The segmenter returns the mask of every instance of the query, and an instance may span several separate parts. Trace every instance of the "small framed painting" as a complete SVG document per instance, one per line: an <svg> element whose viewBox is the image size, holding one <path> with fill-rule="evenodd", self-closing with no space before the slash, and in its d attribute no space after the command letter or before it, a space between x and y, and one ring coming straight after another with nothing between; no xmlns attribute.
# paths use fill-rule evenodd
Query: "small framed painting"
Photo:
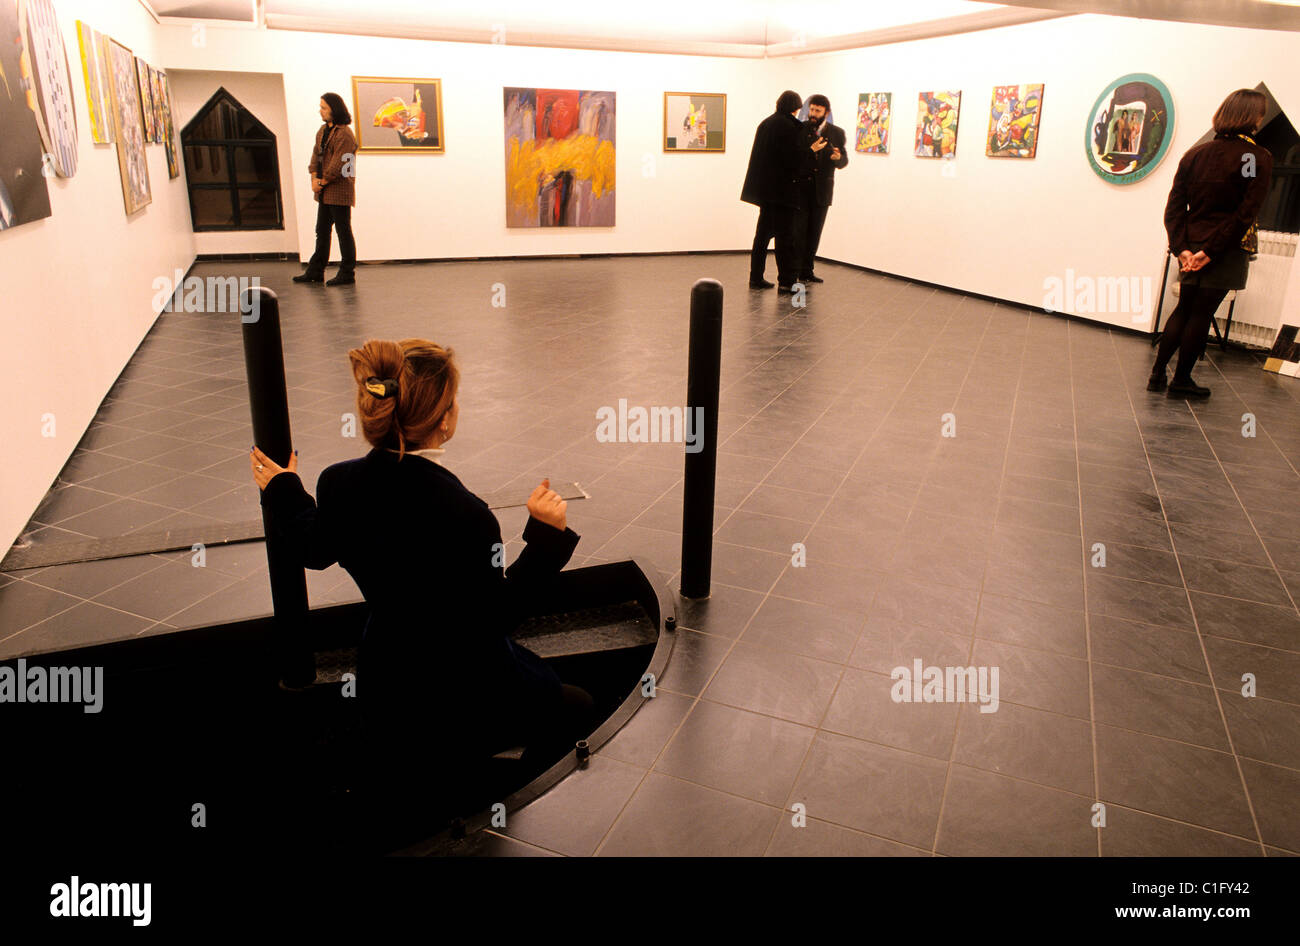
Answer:
<svg viewBox="0 0 1300 946"><path fill-rule="evenodd" d="M359 152L402 153L445 153L440 79L354 77L352 79L354 123Z"/></svg>
<svg viewBox="0 0 1300 946"><path fill-rule="evenodd" d="M697 152L724 152L726 128L726 93L698 93L664 92L664 152L692 151Z"/></svg>

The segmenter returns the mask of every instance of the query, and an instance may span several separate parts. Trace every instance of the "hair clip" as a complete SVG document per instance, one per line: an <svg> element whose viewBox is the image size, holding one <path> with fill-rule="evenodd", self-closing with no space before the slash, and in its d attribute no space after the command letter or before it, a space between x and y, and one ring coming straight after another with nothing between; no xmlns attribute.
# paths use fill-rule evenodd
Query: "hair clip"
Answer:
<svg viewBox="0 0 1300 946"><path fill-rule="evenodd" d="M367 391L377 398L382 399L395 396L397 392L397 383L395 379L380 379L373 377L367 379L365 386Z"/></svg>

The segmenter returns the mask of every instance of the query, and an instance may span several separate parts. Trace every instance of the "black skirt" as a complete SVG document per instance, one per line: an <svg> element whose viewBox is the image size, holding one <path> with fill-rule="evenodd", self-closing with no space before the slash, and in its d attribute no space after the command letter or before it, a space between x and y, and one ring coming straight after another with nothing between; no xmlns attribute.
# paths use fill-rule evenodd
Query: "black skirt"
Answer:
<svg viewBox="0 0 1300 946"><path fill-rule="evenodd" d="M1251 255L1239 247L1235 247L1219 258L1213 260L1205 267L1198 271L1189 273L1179 272L1179 282L1186 285L1225 290L1240 290L1245 288Z"/></svg>

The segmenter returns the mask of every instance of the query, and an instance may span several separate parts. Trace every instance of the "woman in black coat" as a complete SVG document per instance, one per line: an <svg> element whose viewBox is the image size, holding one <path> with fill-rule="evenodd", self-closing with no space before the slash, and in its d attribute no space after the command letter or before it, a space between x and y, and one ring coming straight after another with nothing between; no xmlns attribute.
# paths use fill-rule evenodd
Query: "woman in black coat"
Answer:
<svg viewBox="0 0 1300 946"><path fill-rule="evenodd" d="M544 479L529 498L524 550L506 570L501 530L490 508L440 462L444 444L454 436L458 418L458 370L451 351L419 338L399 342L372 340L348 353L358 388L357 403L362 432L372 448L365 456L331 465L319 477L314 500L296 474L296 454L283 469L254 446L250 459L272 532L291 545L306 568L325 569L337 561L354 579L371 609L358 659L357 694L379 772L427 771L421 760L472 761L521 743L527 746L526 757L547 766L585 732L592 703L585 691L564 684L538 656L509 640L530 598L566 565L580 537L567 527L566 505Z"/></svg>
<svg viewBox="0 0 1300 946"><path fill-rule="evenodd" d="M1168 397L1207 398L1211 390L1192 381L1191 370L1204 350L1211 319L1228 291L1244 288L1250 259L1256 251L1256 219L1269 189L1273 160L1271 154L1249 137L1259 129L1265 115L1266 99L1259 91L1240 89L1227 96L1213 118L1215 138L1189 150L1180 161L1166 206L1165 220L1170 252L1179 259L1180 298L1164 329L1147 390L1158 391L1167 387L1166 367L1176 348L1180 354L1174 376L1168 383Z"/></svg>

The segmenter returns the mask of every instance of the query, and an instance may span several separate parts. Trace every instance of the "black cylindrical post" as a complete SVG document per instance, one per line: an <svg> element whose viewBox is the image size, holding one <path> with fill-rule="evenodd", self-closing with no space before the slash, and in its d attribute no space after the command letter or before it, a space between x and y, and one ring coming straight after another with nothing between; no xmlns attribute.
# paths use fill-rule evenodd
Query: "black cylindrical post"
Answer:
<svg viewBox="0 0 1300 946"><path fill-rule="evenodd" d="M712 539L713 533L721 358L723 286L714 279L700 279L692 287L685 428L687 433L684 481L681 580L681 595L688 598L704 598L710 595Z"/></svg>
<svg viewBox="0 0 1300 946"><path fill-rule="evenodd" d="M268 288L256 286L243 291L240 300L241 322L254 442L270 459L281 466L287 466L292 450L285 375L277 296ZM263 506L263 519L274 613L274 646L276 662L282 684L298 689L310 685L315 677L314 655L308 631L308 600L304 567L275 536L271 510Z"/></svg>

